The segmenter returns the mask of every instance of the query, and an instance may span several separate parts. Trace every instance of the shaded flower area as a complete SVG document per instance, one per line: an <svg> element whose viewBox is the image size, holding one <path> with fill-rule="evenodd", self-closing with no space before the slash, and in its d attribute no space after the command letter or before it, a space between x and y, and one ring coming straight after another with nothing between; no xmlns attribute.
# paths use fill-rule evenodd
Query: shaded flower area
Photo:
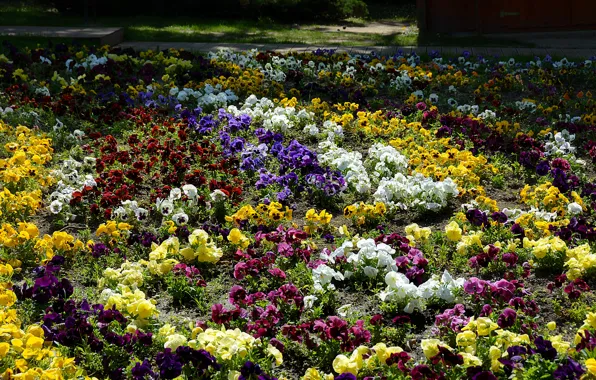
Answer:
<svg viewBox="0 0 596 380"><path fill-rule="evenodd" d="M423 58L398 51L394 56L354 55L326 50L297 53L222 50L201 55L180 50L144 51L67 46L21 50L5 42L0 57L0 371L4 379L353 379L596 379L596 180L593 168L596 158L595 58L574 61L541 56L519 62L512 58L462 56Z"/></svg>

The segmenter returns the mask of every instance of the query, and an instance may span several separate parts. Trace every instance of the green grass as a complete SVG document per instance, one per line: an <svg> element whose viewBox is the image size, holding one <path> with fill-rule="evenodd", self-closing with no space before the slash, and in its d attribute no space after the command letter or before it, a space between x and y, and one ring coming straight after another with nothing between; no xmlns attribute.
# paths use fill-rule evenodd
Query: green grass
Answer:
<svg viewBox="0 0 596 380"><path fill-rule="evenodd" d="M276 23L268 20L239 20L205 19L193 17L154 17L150 16L89 18L89 26L125 26L125 41L189 42L285 44L304 44L326 46L405 46L428 45L465 46L525 46L516 41L471 37L457 38L419 35L415 23L416 10L413 3L397 4L385 0L380 2L369 3L369 15L365 18L353 18L331 25L321 25L309 24L293 25ZM56 10L30 6L1 6L0 11L0 25L75 26L82 26L85 22L81 16L65 15L59 14ZM372 23L396 25L400 30L392 34L383 34L344 31L343 25L350 29ZM29 41L8 38L31 46ZM404 30L403 24L411 25Z"/></svg>
<svg viewBox="0 0 596 380"><path fill-rule="evenodd" d="M387 36L371 33L353 33L341 31L333 31L323 30L317 25L301 25L299 30L290 25L270 24L264 25L254 24L244 21L234 21L223 23L208 21L193 24L178 21L175 25L160 26L150 23L129 26L125 32L125 39L137 41L153 41L202 42L258 43L283 44L305 44L366 46L383 45L411 45L416 44L418 34L410 35L398 34Z"/></svg>

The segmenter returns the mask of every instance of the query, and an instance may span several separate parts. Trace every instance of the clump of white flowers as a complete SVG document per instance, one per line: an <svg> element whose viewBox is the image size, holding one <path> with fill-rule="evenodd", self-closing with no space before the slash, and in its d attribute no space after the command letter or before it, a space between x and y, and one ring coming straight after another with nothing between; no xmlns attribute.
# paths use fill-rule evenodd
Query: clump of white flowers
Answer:
<svg viewBox="0 0 596 380"><path fill-rule="evenodd" d="M197 204L198 196L198 191L196 187L190 183L180 188L172 188L167 198L157 198L155 205L155 210L165 217L167 217L173 221L176 225L181 226L187 224L190 218L184 209L190 209ZM220 190L215 190L211 195L212 199L223 197L226 198L226 195Z"/></svg>
<svg viewBox="0 0 596 380"><path fill-rule="evenodd" d="M121 206L113 210L112 215L112 219L117 219L123 221L127 221L133 219L133 218L139 221L145 220L149 216L149 212L146 208L139 207L137 201L131 200L127 200L122 202Z"/></svg>
<svg viewBox="0 0 596 380"><path fill-rule="evenodd" d="M391 209L406 209L437 210L446 206L449 199L456 197L459 193L456 183L451 178L447 178L443 181L436 182L418 173L413 176L408 176L398 173L391 179L385 179L380 182L377 191L373 194L376 201L385 203L386 206Z"/></svg>
<svg viewBox="0 0 596 380"><path fill-rule="evenodd" d="M365 165L369 170L373 183L377 184L384 178L390 178L396 173L406 173L408 165L408 159L391 146L385 145L381 143L376 143L371 146L368 151L368 156Z"/></svg>
<svg viewBox="0 0 596 380"><path fill-rule="evenodd" d="M385 273L398 270L394 257L396 253L395 249L384 243L375 243L374 239L357 239L343 241L343 244L332 252L326 249L321 253L321 259L331 264L335 264L337 259L341 257L345 257L347 263L352 265L351 270L347 270L341 275L346 279L359 275L363 275L369 278L375 278L380 272Z"/></svg>
<svg viewBox="0 0 596 380"><path fill-rule="evenodd" d="M550 133L546 135L549 141L545 143L545 154L550 156L555 155L573 155L577 149L571 144L575 139L575 135L570 133L566 130L564 130L555 134Z"/></svg>
<svg viewBox="0 0 596 380"><path fill-rule="evenodd" d="M330 166L341 171L348 185L353 188L359 193L368 193L371 189L371 182L367 171L362 160L362 154L358 152L350 152L342 148L337 147L334 143L326 141L319 144L319 148L327 151L319 157L319 162L323 165Z"/></svg>
<svg viewBox="0 0 596 380"><path fill-rule="evenodd" d="M451 178L447 178L443 181L436 182L418 173L413 176L408 176L398 173L392 179L383 179L374 195L376 201L385 203L390 209L395 208L404 210L412 208L426 210L438 210L446 206L448 201L459 194L456 183Z"/></svg>
<svg viewBox="0 0 596 380"><path fill-rule="evenodd" d="M454 303L456 299L456 293L458 289L462 289L465 281L463 278L454 279L445 269L441 277L435 274L432 278L418 286L412 283L403 273L395 272L390 272L385 276L386 290L379 293L380 299L384 302L395 303L401 305L405 305L403 311L407 313L411 313L416 310L424 310L430 299L437 298L449 303Z"/></svg>
<svg viewBox="0 0 596 380"><path fill-rule="evenodd" d="M341 141L344 136L343 127L335 122L330 120L326 120L323 124L321 130L315 123L308 124L304 127L303 132L309 135L313 136L333 142L334 141Z"/></svg>
<svg viewBox="0 0 596 380"><path fill-rule="evenodd" d="M180 102L185 102L192 98L196 100L198 106L203 108L208 107L215 108L225 107L229 104L238 100L238 98L232 90L228 89L224 90L221 84L214 86L207 84L201 89L184 88L172 87L169 92L169 95L175 97Z"/></svg>
<svg viewBox="0 0 596 380"><path fill-rule="evenodd" d="M95 167L95 157L86 157L80 162L72 158L68 158L61 163L60 168L52 171L51 175L57 179L55 190L49 196L50 205L49 210L54 214L58 214L62 213L68 220L75 216L70 212L70 202L73 198L73 193L82 191L86 187L96 187L97 185L92 174Z"/></svg>
<svg viewBox="0 0 596 380"><path fill-rule="evenodd" d="M341 246L332 251L325 249L320 253L320 259L325 262L312 270L312 275L315 292L335 290L335 284L360 276L373 279L380 275L384 276L386 289L379 294L382 302L395 303L402 307L404 312L411 313L415 310L424 310L429 300L436 298L451 303L455 301L457 290L463 288L464 278L453 279L447 270L440 277L435 275L427 281L417 286L408 279L404 274L399 272L395 259L400 253L385 243L377 243L372 239L356 238L344 241ZM340 263L344 263L341 270L336 265Z"/></svg>
<svg viewBox="0 0 596 380"><path fill-rule="evenodd" d="M107 64L108 58L104 56L102 57L98 57L94 54L89 54L91 55L87 56L83 62L74 64L74 70L80 67L84 67L86 69L92 69L97 66ZM70 66L74 59L68 59L65 63L66 69L69 73L71 70Z"/></svg>
<svg viewBox="0 0 596 380"><path fill-rule="evenodd" d="M229 106L226 111L237 117L243 114L249 115L254 122L262 122L264 128L273 131L285 132L298 128L302 130L308 125L314 124L314 113L304 110L298 110L294 107L276 107L274 102L265 97L258 99L255 95L251 95L245 101L243 105L239 108L235 106Z"/></svg>
<svg viewBox="0 0 596 380"><path fill-rule="evenodd" d="M418 173L407 175L408 159L394 148L378 142L369 148L366 160L363 161L361 152L350 152L329 141L324 141L319 144L319 149L325 152L319 156L319 162L341 171L348 185L363 195L370 192L375 188L374 197L376 201L385 203L392 210L414 208L424 210L437 210L446 206L448 201L459 194L456 183L448 177L443 181L434 181Z"/></svg>
<svg viewBox="0 0 596 380"><path fill-rule="evenodd" d="M258 51L255 49L250 50L241 52L235 52L228 48L223 48L215 52L209 52L207 57L211 60L214 60L222 62L227 62L231 63L236 64L242 68L261 68L261 64L256 60L256 56L258 55Z"/></svg>
<svg viewBox="0 0 596 380"><path fill-rule="evenodd" d="M390 81L390 87L400 92L405 91L410 89L412 84L412 80L408 74L408 71L404 70L402 70L395 78Z"/></svg>

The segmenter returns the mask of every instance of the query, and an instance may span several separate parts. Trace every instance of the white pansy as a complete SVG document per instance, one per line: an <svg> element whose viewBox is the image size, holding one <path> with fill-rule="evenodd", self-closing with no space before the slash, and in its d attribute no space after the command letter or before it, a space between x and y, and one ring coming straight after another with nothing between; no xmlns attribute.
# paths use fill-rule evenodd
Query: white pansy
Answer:
<svg viewBox="0 0 596 380"><path fill-rule="evenodd" d="M334 289L334 286L332 286L331 281L334 279L338 281L343 281L344 277L341 273L336 271L323 263L316 268L312 270L312 275L315 289L320 291L325 289L325 287Z"/></svg>
<svg viewBox="0 0 596 380"><path fill-rule="evenodd" d="M304 127L303 132L309 135L314 136L318 134L319 133L319 129L317 128L316 124L309 124Z"/></svg>
<svg viewBox="0 0 596 380"><path fill-rule="evenodd" d="M198 196L198 191L196 187L194 185L190 184L187 184L182 187L182 190L187 197L192 200L195 200Z"/></svg>
<svg viewBox="0 0 596 380"><path fill-rule="evenodd" d="M222 191L218 189L216 190L215 190L210 194L210 198L215 202L219 202L224 201L227 197L227 195Z"/></svg>
<svg viewBox="0 0 596 380"><path fill-rule="evenodd" d="M50 210L53 214L57 214L61 212L63 207L63 203L59 200L55 200L50 204L49 208Z"/></svg>
<svg viewBox="0 0 596 380"><path fill-rule="evenodd" d="M370 278L374 278L378 275L379 271L378 269L370 266L365 266L367 267L364 267L363 271L366 276Z"/></svg>
<svg viewBox="0 0 596 380"><path fill-rule="evenodd" d="M429 178L425 177L419 173L413 176L408 176L398 173L391 179L385 179L380 182L377 190L374 195L376 201L382 202L391 209L406 209L413 208L431 210L436 210L447 205L448 200L458 195L459 193L457 186L450 178L436 182Z"/></svg>
<svg viewBox="0 0 596 380"><path fill-rule="evenodd" d="M181 226L187 223L189 219L188 215L187 214L183 212L180 212L173 215L172 216L172 220L177 224L175 225Z"/></svg>
<svg viewBox="0 0 596 380"><path fill-rule="evenodd" d="M137 208L134 212L136 217L138 221L144 220L148 217L149 213L149 212L147 209L143 208Z"/></svg>
<svg viewBox="0 0 596 380"><path fill-rule="evenodd" d="M179 188L172 188L169 194L169 199L173 200L177 200L181 199L182 195L182 190Z"/></svg>
<svg viewBox="0 0 596 380"><path fill-rule="evenodd" d="M341 317L344 318L348 318L354 315L354 309L352 305L352 304L341 305L337 310L337 314Z"/></svg>
<svg viewBox="0 0 596 380"><path fill-rule="evenodd" d="M235 106L228 106L227 112L237 117L243 114L249 115L253 121L263 123L263 127L269 130L276 131L286 132L290 130L304 130L308 126L307 131L314 131L313 126L315 120L314 113L303 109L298 111L293 107L276 107L272 101L264 97L260 99L251 94L245 101L243 105L239 108Z"/></svg>
<svg viewBox="0 0 596 380"><path fill-rule="evenodd" d="M581 214L583 210L582 207L582 206L575 202L571 202L573 203L568 204L567 209L568 214L572 215L573 216Z"/></svg>
<svg viewBox="0 0 596 380"><path fill-rule="evenodd" d="M124 207L120 206L118 207L112 211L112 218L122 220L126 220L128 215L127 212L127 211Z"/></svg>
<svg viewBox="0 0 596 380"><path fill-rule="evenodd" d="M171 199L162 199L158 198L156 201L156 207L159 212L163 215L168 215L172 213L174 209L174 205Z"/></svg>
<svg viewBox="0 0 596 380"><path fill-rule="evenodd" d="M305 296L303 300L304 304L304 309L307 310L308 310L313 308L314 304L318 299L315 295L307 295L309 296Z"/></svg>

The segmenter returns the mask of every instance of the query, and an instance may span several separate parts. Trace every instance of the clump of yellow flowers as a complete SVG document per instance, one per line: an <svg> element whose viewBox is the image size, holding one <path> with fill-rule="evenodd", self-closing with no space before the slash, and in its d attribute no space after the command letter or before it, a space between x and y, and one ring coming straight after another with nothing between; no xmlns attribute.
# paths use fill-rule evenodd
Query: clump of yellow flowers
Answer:
<svg viewBox="0 0 596 380"><path fill-rule="evenodd" d="M305 220L306 218L307 223L304 227L304 231L309 234L312 234L320 230L323 230L327 228L332 218L331 214L325 210L318 212L314 209L309 209L306 213Z"/></svg>
<svg viewBox="0 0 596 380"><path fill-rule="evenodd" d="M204 349L220 360L227 361L237 358L244 358L251 354L251 352L263 344L261 340L255 338L251 335L241 331L240 329L227 329L224 327L217 329L208 328L203 331L199 328L192 329L192 340L188 341L188 346L197 349ZM273 357L277 366L283 364L283 355L279 350L270 344L268 344L266 349L267 355Z"/></svg>
<svg viewBox="0 0 596 380"><path fill-rule="evenodd" d="M515 222L525 229L525 236L531 239L536 239L536 238L549 236L552 234L551 227L561 227L565 226L569 223L569 219L564 218L553 220L546 220L543 218L538 217L537 212L529 212L519 216L515 221Z"/></svg>
<svg viewBox="0 0 596 380"><path fill-rule="evenodd" d="M456 249L458 254L465 254L470 255L474 253L479 252L483 250L482 238L483 234L482 231L473 231L468 234L461 237L461 239L457 245Z"/></svg>
<svg viewBox="0 0 596 380"><path fill-rule="evenodd" d="M416 149L412 149L410 157L410 166L417 171L428 177L438 180L443 180L448 177L452 179L462 188L469 188L479 185L481 178L485 178L490 175L497 174L498 170L493 166L487 163L487 159L482 155L475 155L468 151L462 150L452 147L442 152L437 149L428 149L428 144L416 146Z"/></svg>
<svg viewBox="0 0 596 380"><path fill-rule="evenodd" d="M526 237L523 240L523 247L526 248L531 249L534 256L538 259L542 259L548 256L557 255L564 255L566 250L567 250L567 246L564 241L558 237L550 236L535 240L531 240Z"/></svg>
<svg viewBox="0 0 596 380"><path fill-rule="evenodd" d="M5 142L3 151L0 149L0 179L3 184L3 188L0 192L0 214L5 220L20 221L34 214L41 206L41 189L53 183L53 178L44 165L52 159L51 140L43 135L35 133L30 129L24 126L13 127L0 120L0 140Z"/></svg>
<svg viewBox="0 0 596 380"><path fill-rule="evenodd" d="M180 245L177 237L171 237L160 244L152 243L152 250L149 255L149 260L140 260L139 263L147 267L150 273L154 275L158 275L162 276L170 272L175 265L179 262L171 257L178 254L180 250Z"/></svg>
<svg viewBox="0 0 596 380"><path fill-rule="evenodd" d="M116 290L108 289L104 289L100 298L106 309L114 308L120 311L126 316L131 317L136 319L135 323L139 326L147 325L148 319L159 314L159 313L155 305L156 301L152 299L146 299L145 293L138 289L132 289L128 286L119 284Z"/></svg>
<svg viewBox="0 0 596 380"><path fill-rule="evenodd" d="M246 249L250 244L250 239L243 234L238 228L233 228L229 233L227 239L229 242L238 247L241 249Z"/></svg>
<svg viewBox="0 0 596 380"><path fill-rule="evenodd" d="M565 263L565 265L568 269L567 273L567 277L571 280L578 278L585 274L585 272L596 267L596 254L591 253L590 245L587 242L572 249L568 249L566 253L568 259Z"/></svg>
<svg viewBox="0 0 596 380"><path fill-rule="evenodd" d="M411 245L415 244L417 242L425 243L429 239L432 232L429 227L420 227L417 223L413 223L405 227L406 238L409 240Z"/></svg>
<svg viewBox="0 0 596 380"><path fill-rule="evenodd" d="M288 206L284 207L280 202L271 202L267 204L262 203L254 208L250 205L246 205L240 208L237 212L230 216L226 216L225 221L232 222L239 227L242 222L249 221L257 225L262 225L275 226L284 221L292 221L292 211Z"/></svg>
<svg viewBox="0 0 596 380"><path fill-rule="evenodd" d="M12 192L6 187L0 192L0 215L6 219L11 220L21 220L30 216L34 215L41 206L41 191L37 190Z"/></svg>
<svg viewBox="0 0 596 380"><path fill-rule="evenodd" d="M217 247L215 243L208 234L207 232L201 229L196 229L190 234L189 239L190 246L180 250L180 254L185 260L189 262L195 259L200 262L215 263L223 256L223 252L221 248Z"/></svg>
<svg viewBox="0 0 596 380"><path fill-rule="evenodd" d="M399 353L403 351L403 349L399 347L388 347L383 343L377 343L376 345L370 348L365 346L360 346L355 349L349 357L345 355L341 354L336 357L333 362L333 370L339 374L346 373L350 373L357 375L359 371L365 368L373 368L379 365L384 365L389 357L393 354ZM313 370L309 369L306 373L313 378Z"/></svg>
<svg viewBox="0 0 596 380"><path fill-rule="evenodd" d="M344 208L343 212L345 217L350 218L355 225L360 226L371 224L378 224L385 216L387 212L387 206L382 202L375 202L375 204L367 204L363 202L355 203Z"/></svg>
<svg viewBox="0 0 596 380"><path fill-rule="evenodd" d="M122 222L119 223L115 221L111 220L106 223L101 223L96 232L96 236L100 237L105 236L109 238L113 238L117 239L124 235L125 236L132 227L130 224Z"/></svg>
<svg viewBox="0 0 596 380"><path fill-rule="evenodd" d="M461 229L459 225L456 221L451 221L445 228L445 234L448 240L449 240L453 242L457 242L462 239L462 234L463 230Z"/></svg>
<svg viewBox="0 0 596 380"><path fill-rule="evenodd" d="M24 126L11 127L0 120L0 141L8 141L4 146L4 151L0 156L0 178L4 184L10 185L13 190L24 190L30 187L45 187L53 183L53 178L49 173L44 166L47 162L51 161L53 151L51 147L51 140L43 135L36 134L30 129Z"/></svg>
<svg viewBox="0 0 596 380"><path fill-rule="evenodd" d="M561 216L566 216L568 205L573 202L577 203L578 205L583 206L583 199L574 191L571 192L572 201L562 193L557 187L553 186L549 181L545 183L534 187L527 185L521 190L520 194L522 201L528 205L550 212L556 212Z"/></svg>
<svg viewBox="0 0 596 380"><path fill-rule="evenodd" d="M10 248L7 252L6 260L16 260L20 261L31 260L43 261L52 259L56 253L63 255L80 251L86 248L84 243L66 232L62 231L56 231L51 235L45 235L40 238L38 229L35 224L26 222L19 222L16 226L6 223L2 224L0 228L0 246Z"/></svg>

